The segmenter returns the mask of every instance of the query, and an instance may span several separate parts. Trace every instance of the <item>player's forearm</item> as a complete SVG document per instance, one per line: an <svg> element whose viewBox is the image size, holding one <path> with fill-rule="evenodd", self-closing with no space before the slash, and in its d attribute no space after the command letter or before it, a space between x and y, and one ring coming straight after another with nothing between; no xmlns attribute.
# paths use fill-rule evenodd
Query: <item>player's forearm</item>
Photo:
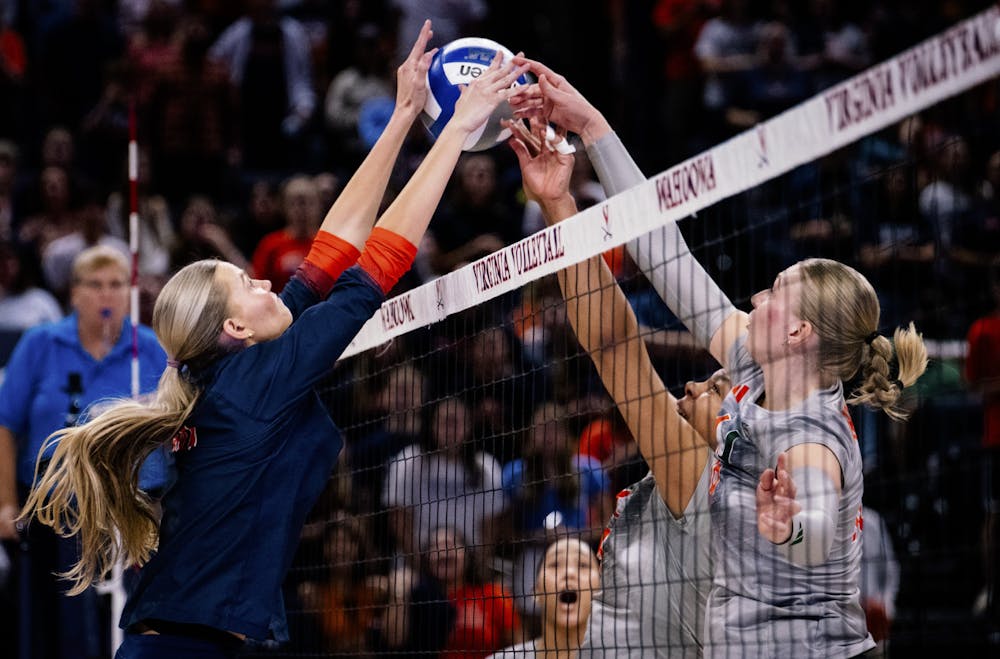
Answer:
<svg viewBox="0 0 1000 659"><path fill-rule="evenodd" d="M598 139L587 145L586 152L605 192L609 197L631 188L646 181L646 177L626 149L617 134L608 128Z"/></svg>
<svg viewBox="0 0 1000 659"><path fill-rule="evenodd" d="M700 346L708 347L715 332L736 308L693 256L675 223L671 222L627 244L628 251L662 299L692 333ZM611 132L588 148L587 153L609 197L646 181L642 172L633 160L616 134Z"/></svg>
<svg viewBox="0 0 1000 659"><path fill-rule="evenodd" d="M412 113L396 109L392 115L388 124L378 140L329 210L320 228L349 242L360 250L363 246L373 225L399 152L413 122Z"/></svg>
<svg viewBox="0 0 1000 659"><path fill-rule="evenodd" d="M425 158L405 187L379 220L378 225L402 236L414 244L419 243L440 200L449 179L457 163L468 133L450 123L444 128Z"/></svg>
<svg viewBox="0 0 1000 659"><path fill-rule="evenodd" d="M604 350L624 352L630 342L640 341L638 323L628 302L602 257L598 256L558 272L557 277L567 305L567 317L582 347L590 354Z"/></svg>
<svg viewBox="0 0 1000 659"><path fill-rule="evenodd" d="M791 471L798 488L798 499L801 503L803 509L792 517L790 534L786 540L778 545L790 562L807 567L819 565L826 561L834 544L839 503L839 492L828 473L818 466L799 466Z"/></svg>

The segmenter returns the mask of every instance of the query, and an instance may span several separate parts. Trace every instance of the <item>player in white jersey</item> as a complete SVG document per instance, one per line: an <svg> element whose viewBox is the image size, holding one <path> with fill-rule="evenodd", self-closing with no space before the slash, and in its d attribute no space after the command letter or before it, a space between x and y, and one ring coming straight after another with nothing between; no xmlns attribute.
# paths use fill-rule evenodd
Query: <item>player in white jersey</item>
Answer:
<svg viewBox="0 0 1000 659"><path fill-rule="evenodd" d="M754 295L751 315L737 310L692 256L674 222L628 245L629 252L669 307L733 377L734 388L726 398L716 431L717 448L710 491L714 577L706 614L707 656L772 656L853 657L875 646L866 629L858 593L860 550L862 477L860 455L844 402L842 383L861 371L863 382L848 402L867 404L902 419L896 404L905 386L913 384L926 367L926 347L913 328L895 330L893 343L878 333L879 304L872 286L855 270L832 260L808 259L780 273L771 288ZM580 134L602 183L613 180L620 191L645 179L605 119L562 78L538 63L530 63L540 83L521 93L520 116L540 117ZM549 200L550 221L574 214L575 204ZM665 462L683 471L685 453L667 452ZM559 178L551 165L539 178ZM542 148L540 160L553 161L550 150Z"/></svg>

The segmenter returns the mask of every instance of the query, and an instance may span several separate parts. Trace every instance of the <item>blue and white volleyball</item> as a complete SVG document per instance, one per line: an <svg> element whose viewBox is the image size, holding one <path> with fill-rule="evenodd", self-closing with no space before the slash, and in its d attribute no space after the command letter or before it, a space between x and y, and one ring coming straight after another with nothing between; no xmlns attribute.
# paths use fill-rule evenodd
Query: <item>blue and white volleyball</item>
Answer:
<svg viewBox="0 0 1000 659"><path fill-rule="evenodd" d="M468 84L485 73L497 52L501 50L505 63L515 56L511 51L498 43L487 38L468 37L455 40L440 48L432 59L427 75L428 97L421 118L435 139L453 115L455 104L460 95L459 84ZM512 118L512 111L508 103L502 102L484 124L469 136L463 147L464 151L481 151L492 147L508 138L511 132L501 126L501 119ZM515 81L514 86L529 84L531 80L526 73Z"/></svg>

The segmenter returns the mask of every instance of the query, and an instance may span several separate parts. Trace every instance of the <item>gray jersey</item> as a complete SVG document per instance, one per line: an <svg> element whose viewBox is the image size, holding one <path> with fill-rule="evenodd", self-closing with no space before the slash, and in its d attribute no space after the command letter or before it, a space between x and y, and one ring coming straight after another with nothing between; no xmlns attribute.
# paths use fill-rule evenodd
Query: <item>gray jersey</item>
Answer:
<svg viewBox="0 0 1000 659"><path fill-rule="evenodd" d="M711 562L709 546L710 525L707 504L707 493L711 463L710 459L683 518L677 519L669 511L656 488L656 483L651 474L618 495L618 504L601 543L602 588L594 597L587 632L579 654L580 659L623 657L701 657L706 599L711 585Z"/></svg>
<svg viewBox="0 0 1000 659"><path fill-rule="evenodd" d="M706 655L714 657L748 656L837 658L854 656L872 647L859 597L863 487L861 457L856 435L844 401L842 385L817 391L791 410L771 412L755 404L765 390L762 372L746 350L744 334L730 350L729 373L734 386L723 402L717 424L717 448L709 490L712 527L712 550L715 570L713 587L708 600ZM838 458L844 479L833 545L826 563L806 568L787 561L781 550L758 533L755 492L762 471L776 464L778 455L802 443L818 443L828 448Z"/></svg>

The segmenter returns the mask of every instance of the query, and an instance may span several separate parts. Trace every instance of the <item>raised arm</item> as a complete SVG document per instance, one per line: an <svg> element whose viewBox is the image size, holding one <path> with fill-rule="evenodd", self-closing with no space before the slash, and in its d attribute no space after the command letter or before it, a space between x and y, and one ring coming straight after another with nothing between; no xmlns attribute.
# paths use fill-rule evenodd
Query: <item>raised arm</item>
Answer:
<svg viewBox="0 0 1000 659"><path fill-rule="evenodd" d="M708 455L705 443L679 413L677 403L653 368L634 313L602 257L595 257L559 272L557 277L567 304L567 315L581 345L593 361L605 387L613 398L654 475L660 495L673 515L682 516L702 474ZM528 194L538 201L548 222L553 223L574 215L578 209L568 191L569 176L572 169L572 156L537 148L537 137L521 134L521 138L512 138L511 144L517 154Z"/></svg>
<svg viewBox="0 0 1000 659"><path fill-rule="evenodd" d="M303 277L316 296L324 299L342 272L356 261L375 279L386 294L411 265L419 243L455 166L466 137L486 120L499 103L507 101L513 81L528 69L503 62L499 54L485 74L465 88L456 105L455 113L407 185L373 228L373 223L395 160L403 140L426 97L425 75L434 51L423 52L432 31L427 20L408 58L399 69L397 106L388 126L328 213L304 263Z"/></svg>
<svg viewBox="0 0 1000 659"><path fill-rule="evenodd" d="M426 46L432 35L431 22L426 20L415 42L408 57L397 70L396 104L387 126L366 157L327 213L320 229L347 241L360 250L364 245L373 225L397 157L407 134L426 101L426 73L436 49L425 52Z"/></svg>
<svg viewBox="0 0 1000 659"><path fill-rule="evenodd" d="M628 244L628 251L665 303L691 332L698 344L706 348L725 368L730 345L746 330L747 315L736 309L691 253L675 223L671 222ZM644 182L646 178L602 114L561 76L539 62L516 57L514 61L524 61L540 82L523 91L511 101L521 117L541 117L552 121L581 136L592 164L606 193L610 197Z"/></svg>
<svg viewBox="0 0 1000 659"><path fill-rule="evenodd" d="M502 54L499 53L485 73L464 89L456 105L455 112L408 183L378 221L378 227L397 233L415 245L419 242L441 197L460 155L466 138L487 120L499 103L506 102L512 92L510 85L527 70L527 66L515 66L512 62L502 63Z"/></svg>

